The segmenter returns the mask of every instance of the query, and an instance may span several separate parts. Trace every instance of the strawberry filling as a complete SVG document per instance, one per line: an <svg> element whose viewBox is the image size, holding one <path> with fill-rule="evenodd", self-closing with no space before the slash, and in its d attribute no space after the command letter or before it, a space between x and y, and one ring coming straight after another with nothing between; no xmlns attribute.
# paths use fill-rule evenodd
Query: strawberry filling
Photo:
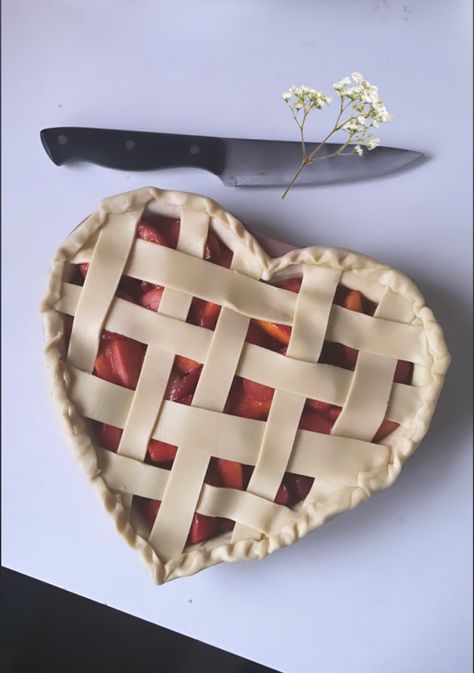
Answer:
<svg viewBox="0 0 474 673"><path fill-rule="evenodd" d="M135 389L138 381L146 350L146 346L141 343L125 337L116 338L102 339L95 364L94 373L99 377L130 389Z"/></svg>
<svg viewBox="0 0 474 673"><path fill-rule="evenodd" d="M95 376L132 390L137 386L146 351L145 345L122 335L103 330L94 369ZM235 376L224 409L224 413L265 422L269 415L275 390L262 383ZM165 393L165 400L190 406L202 371L202 364L184 355L176 355ZM204 482L212 486L239 490L246 489L254 468L235 461L211 457ZM272 350L284 357L291 337L291 326L251 318L246 338L247 343ZM176 248L178 243L180 220L150 214L137 225L137 238L158 245ZM340 407L322 400L307 399L298 425L301 430L329 435L341 411ZM158 311L165 287L123 276L117 289L116 296L153 311ZM311 490L314 478L286 472L275 496L275 504L292 507L306 498ZM189 531L188 544L197 544L233 529L234 522L224 518L205 516L195 512ZM318 362L353 370L357 363L358 351L343 344L325 342ZM221 306L195 296L191 303L187 322L212 330L216 328ZM360 292L338 285L333 302L347 310L373 315L377 306ZM146 462L171 470L178 447L157 439L150 439L147 446ZM232 253L212 230L208 236L204 250L204 260L228 268L232 261ZM96 438L101 447L117 453L122 435L122 429L103 423L97 423ZM159 511L160 501L134 496L132 507L150 529ZM413 369L412 362L398 361L393 380L398 383L411 384ZM385 418L374 437L372 442L380 442L397 428L398 424ZM277 287L296 293L300 292L302 277L291 277L276 283ZM89 263L78 264L73 283L82 284L87 276ZM70 334L72 319L65 317L66 344Z"/></svg>
<svg viewBox="0 0 474 673"><path fill-rule="evenodd" d="M188 318L188 322L198 326L208 328L206 329L214 330L219 316L221 307L218 305L195 297L192 301Z"/></svg>
<svg viewBox="0 0 474 673"><path fill-rule="evenodd" d="M164 287L160 286L153 286L146 290L139 298L139 304L148 309L157 312L161 301L162 295L164 291Z"/></svg>
<svg viewBox="0 0 474 673"><path fill-rule="evenodd" d="M238 490L243 489L243 465L237 462L218 458L217 463L221 485Z"/></svg>

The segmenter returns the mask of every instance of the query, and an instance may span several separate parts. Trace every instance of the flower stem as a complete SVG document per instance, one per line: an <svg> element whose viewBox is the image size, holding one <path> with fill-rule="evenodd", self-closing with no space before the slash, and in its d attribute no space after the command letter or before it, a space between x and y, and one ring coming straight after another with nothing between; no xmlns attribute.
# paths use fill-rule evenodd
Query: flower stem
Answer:
<svg viewBox="0 0 474 673"><path fill-rule="evenodd" d="M281 198L284 199L287 194L307 164L311 162L304 158L299 168L290 182L283 193Z"/></svg>
<svg viewBox="0 0 474 673"><path fill-rule="evenodd" d="M331 103L331 97L306 86L292 86L281 95L288 106L299 130L300 142L302 157L300 166L283 193L282 198L286 196L306 166L314 162L341 155L348 156L356 154L362 157L363 151L360 145L365 145L370 151L380 143L379 138L373 138L371 127L378 128L380 122L390 121L392 117L387 111L376 86L372 85L355 71L350 77L346 77L332 86L339 96L339 109L332 129L321 142L313 145L314 149L310 150L307 146L305 135L305 124L312 111L321 109ZM326 152L320 152L329 139L340 131L347 132L346 140L336 149L331 151L326 147ZM350 152L343 152L352 143L356 143Z"/></svg>
<svg viewBox="0 0 474 673"><path fill-rule="evenodd" d="M330 154L321 157L311 158L314 154L314 153L304 158L298 170L288 185L283 193L281 198L284 199L289 191L292 187L296 181L299 176L306 166L314 162L321 161L332 157L337 156L342 154L344 149L350 144L351 138L351 137L335 151ZM343 156L351 156L353 153L347 153ZM320 145L324 144L324 140Z"/></svg>

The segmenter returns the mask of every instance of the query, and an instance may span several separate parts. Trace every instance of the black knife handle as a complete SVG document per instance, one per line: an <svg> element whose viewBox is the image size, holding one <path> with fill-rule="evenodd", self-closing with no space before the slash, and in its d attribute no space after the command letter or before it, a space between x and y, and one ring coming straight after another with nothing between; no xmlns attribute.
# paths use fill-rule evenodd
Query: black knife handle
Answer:
<svg viewBox="0 0 474 673"><path fill-rule="evenodd" d="M181 167L197 167L219 174L223 170L225 158L224 140L217 138L200 136L76 127L56 127L42 130L40 134L43 146L51 160L57 165L75 161L86 161L106 167L130 171L150 170L162 168Z"/></svg>

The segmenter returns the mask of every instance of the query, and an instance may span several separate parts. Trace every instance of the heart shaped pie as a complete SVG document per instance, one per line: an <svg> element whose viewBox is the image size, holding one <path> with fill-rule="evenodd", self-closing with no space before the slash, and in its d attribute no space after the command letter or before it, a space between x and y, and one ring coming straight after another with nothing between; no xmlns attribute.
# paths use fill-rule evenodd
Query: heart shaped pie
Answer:
<svg viewBox="0 0 474 673"><path fill-rule="evenodd" d="M142 554L157 583L194 573L217 562L259 558L300 538L336 514L353 507L379 489L389 486L427 431L450 359L440 327L415 286L403 274L350 251L312 247L271 259L238 220L209 199L196 195L145 188L108 199L68 237L54 258L43 308L47 342L46 358L55 397L75 454L115 521L119 532Z"/></svg>

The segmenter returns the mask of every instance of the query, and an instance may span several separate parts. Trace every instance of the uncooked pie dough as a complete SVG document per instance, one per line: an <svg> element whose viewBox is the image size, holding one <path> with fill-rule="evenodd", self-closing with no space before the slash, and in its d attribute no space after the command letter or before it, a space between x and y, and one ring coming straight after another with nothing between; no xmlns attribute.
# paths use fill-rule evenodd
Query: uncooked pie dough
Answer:
<svg viewBox="0 0 474 673"><path fill-rule="evenodd" d="M140 552L157 583L194 573L217 562L260 558L299 539L337 513L353 507L396 479L404 462L426 434L450 360L442 331L417 288L402 274L367 257L344 250L314 247L294 251L272 260L238 220L209 199L198 195L145 188L106 199L66 240L53 259L43 310L46 335L46 358L54 395L75 454L115 521L118 531ZM98 376L96 363L104 329L146 345L146 352L134 390ZM265 421L228 413L226 405L236 377L274 389ZM179 404L165 395L176 356L203 364L191 401ZM135 236L140 222L156 213L180 221L177 249ZM212 458L254 467L245 489L215 486L205 478ZM329 431L317 432L300 427L308 398L338 409ZM151 310L116 292L124 276L161 291L158 310ZM194 514L236 522L229 530L194 545L188 536ZM289 506L274 501L287 472L311 478L311 486L302 501ZM250 324L276 327L285 336L281 350L272 350L246 340ZM194 298L221 307L213 330L187 321ZM210 231L232 252L230 268L203 260ZM162 467L146 459L150 439L177 447L172 464ZM355 354L353 370L327 363L322 356L329 342ZM337 304L334 297L342 286L373 305L372 315ZM132 502L139 498L161 503L148 530L133 515ZM91 428L94 422L121 429L116 452L103 447ZM411 363L410 383L396 382L398 362ZM83 286L72 281L77 265L88 265ZM380 441L374 441L383 422L397 428ZM285 289L285 279L299 278L298 292ZM69 338L65 337L66 316L73 316Z"/></svg>

